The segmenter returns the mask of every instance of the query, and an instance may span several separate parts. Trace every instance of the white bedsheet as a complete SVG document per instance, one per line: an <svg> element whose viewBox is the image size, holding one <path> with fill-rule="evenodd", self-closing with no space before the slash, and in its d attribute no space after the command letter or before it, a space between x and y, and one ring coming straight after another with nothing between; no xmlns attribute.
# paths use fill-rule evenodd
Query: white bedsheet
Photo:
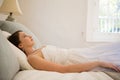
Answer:
<svg viewBox="0 0 120 80"><path fill-rule="evenodd" d="M56 63L61 64L67 65L70 64L82 63L87 62L92 60L92 61L96 60L108 62L111 62L117 65L120 65L120 43L114 43L112 44L100 46L91 47L87 48L66 49L57 47L56 46L48 45L44 48L42 50L44 56L46 60Z"/></svg>
<svg viewBox="0 0 120 80"><path fill-rule="evenodd" d="M102 61L109 62L113 63L119 66L120 66L120 42L115 42L117 43L113 43L105 45L92 47L85 48L71 49L69 50L72 52L80 55L90 60L98 60Z"/></svg>
<svg viewBox="0 0 120 80"><path fill-rule="evenodd" d="M24 70L26 71L21 71L18 73L17 74L13 80L113 80L113 79L104 73L102 72L89 72L75 73L63 73L65 74L56 72L45 71L33 70Z"/></svg>

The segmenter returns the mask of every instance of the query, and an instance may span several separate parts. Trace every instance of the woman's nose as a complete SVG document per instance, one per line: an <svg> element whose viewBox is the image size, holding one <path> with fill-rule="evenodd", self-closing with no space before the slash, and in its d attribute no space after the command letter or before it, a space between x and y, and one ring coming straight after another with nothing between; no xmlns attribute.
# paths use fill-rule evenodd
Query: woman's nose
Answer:
<svg viewBox="0 0 120 80"><path fill-rule="evenodd" d="M33 37L29 35L28 35L31 39Z"/></svg>

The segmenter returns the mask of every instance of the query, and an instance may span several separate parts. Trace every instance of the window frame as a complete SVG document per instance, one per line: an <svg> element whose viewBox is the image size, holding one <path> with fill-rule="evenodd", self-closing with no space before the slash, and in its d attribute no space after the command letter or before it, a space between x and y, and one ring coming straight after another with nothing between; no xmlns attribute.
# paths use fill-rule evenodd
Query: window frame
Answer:
<svg viewBox="0 0 120 80"><path fill-rule="evenodd" d="M99 17L98 19L99 13L99 0L88 0L87 16L87 21L86 36L86 41L89 42L113 42L120 41L120 33L114 33L100 32L99 23Z"/></svg>

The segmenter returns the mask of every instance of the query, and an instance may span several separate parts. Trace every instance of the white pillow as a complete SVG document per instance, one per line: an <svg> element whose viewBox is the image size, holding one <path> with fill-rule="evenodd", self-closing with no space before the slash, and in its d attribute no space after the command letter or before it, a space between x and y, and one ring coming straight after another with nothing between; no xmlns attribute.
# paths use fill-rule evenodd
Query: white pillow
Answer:
<svg viewBox="0 0 120 80"><path fill-rule="evenodd" d="M2 31L2 33L7 39L11 34L5 31Z"/></svg>
<svg viewBox="0 0 120 80"><path fill-rule="evenodd" d="M24 70L35 69L28 63L27 58L27 57L24 52L23 52L18 48L12 44L12 43L8 41L8 42L10 45L15 54L16 55L21 69ZM6 38L10 36L11 34L5 31L2 31L2 33Z"/></svg>

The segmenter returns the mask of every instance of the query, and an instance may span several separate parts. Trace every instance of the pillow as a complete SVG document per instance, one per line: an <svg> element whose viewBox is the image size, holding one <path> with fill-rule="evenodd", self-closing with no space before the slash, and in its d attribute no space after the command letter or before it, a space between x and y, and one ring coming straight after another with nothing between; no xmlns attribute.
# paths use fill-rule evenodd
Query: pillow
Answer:
<svg viewBox="0 0 120 80"><path fill-rule="evenodd" d="M11 34L5 31L2 31L2 33L7 39Z"/></svg>
<svg viewBox="0 0 120 80"><path fill-rule="evenodd" d="M16 56L10 46L8 42L7 41L7 40L2 33L1 29L0 31L0 80L12 80L13 78L19 70L20 69L18 61Z"/></svg>
<svg viewBox="0 0 120 80"><path fill-rule="evenodd" d="M21 69L24 70L35 69L28 63L27 58L27 57L24 52L23 52L18 48L12 44L12 43L8 41L9 44L12 49L17 57L19 64ZM10 36L11 34L5 31L2 31L2 33L6 38Z"/></svg>
<svg viewBox="0 0 120 80"><path fill-rule="evenodd" d="M40 47L41 45L40 41L39 40L36 36L31 30L27 28L28 27L20 23L8 21L1 21L0 19L0 29L4 31L6 31L12 34L13 33L17 31L17 30L21 30L26 33L30 35L31 35L34 40L34 41L36 44L35 43L34 48L36 48L36 49Z"/></svg>

